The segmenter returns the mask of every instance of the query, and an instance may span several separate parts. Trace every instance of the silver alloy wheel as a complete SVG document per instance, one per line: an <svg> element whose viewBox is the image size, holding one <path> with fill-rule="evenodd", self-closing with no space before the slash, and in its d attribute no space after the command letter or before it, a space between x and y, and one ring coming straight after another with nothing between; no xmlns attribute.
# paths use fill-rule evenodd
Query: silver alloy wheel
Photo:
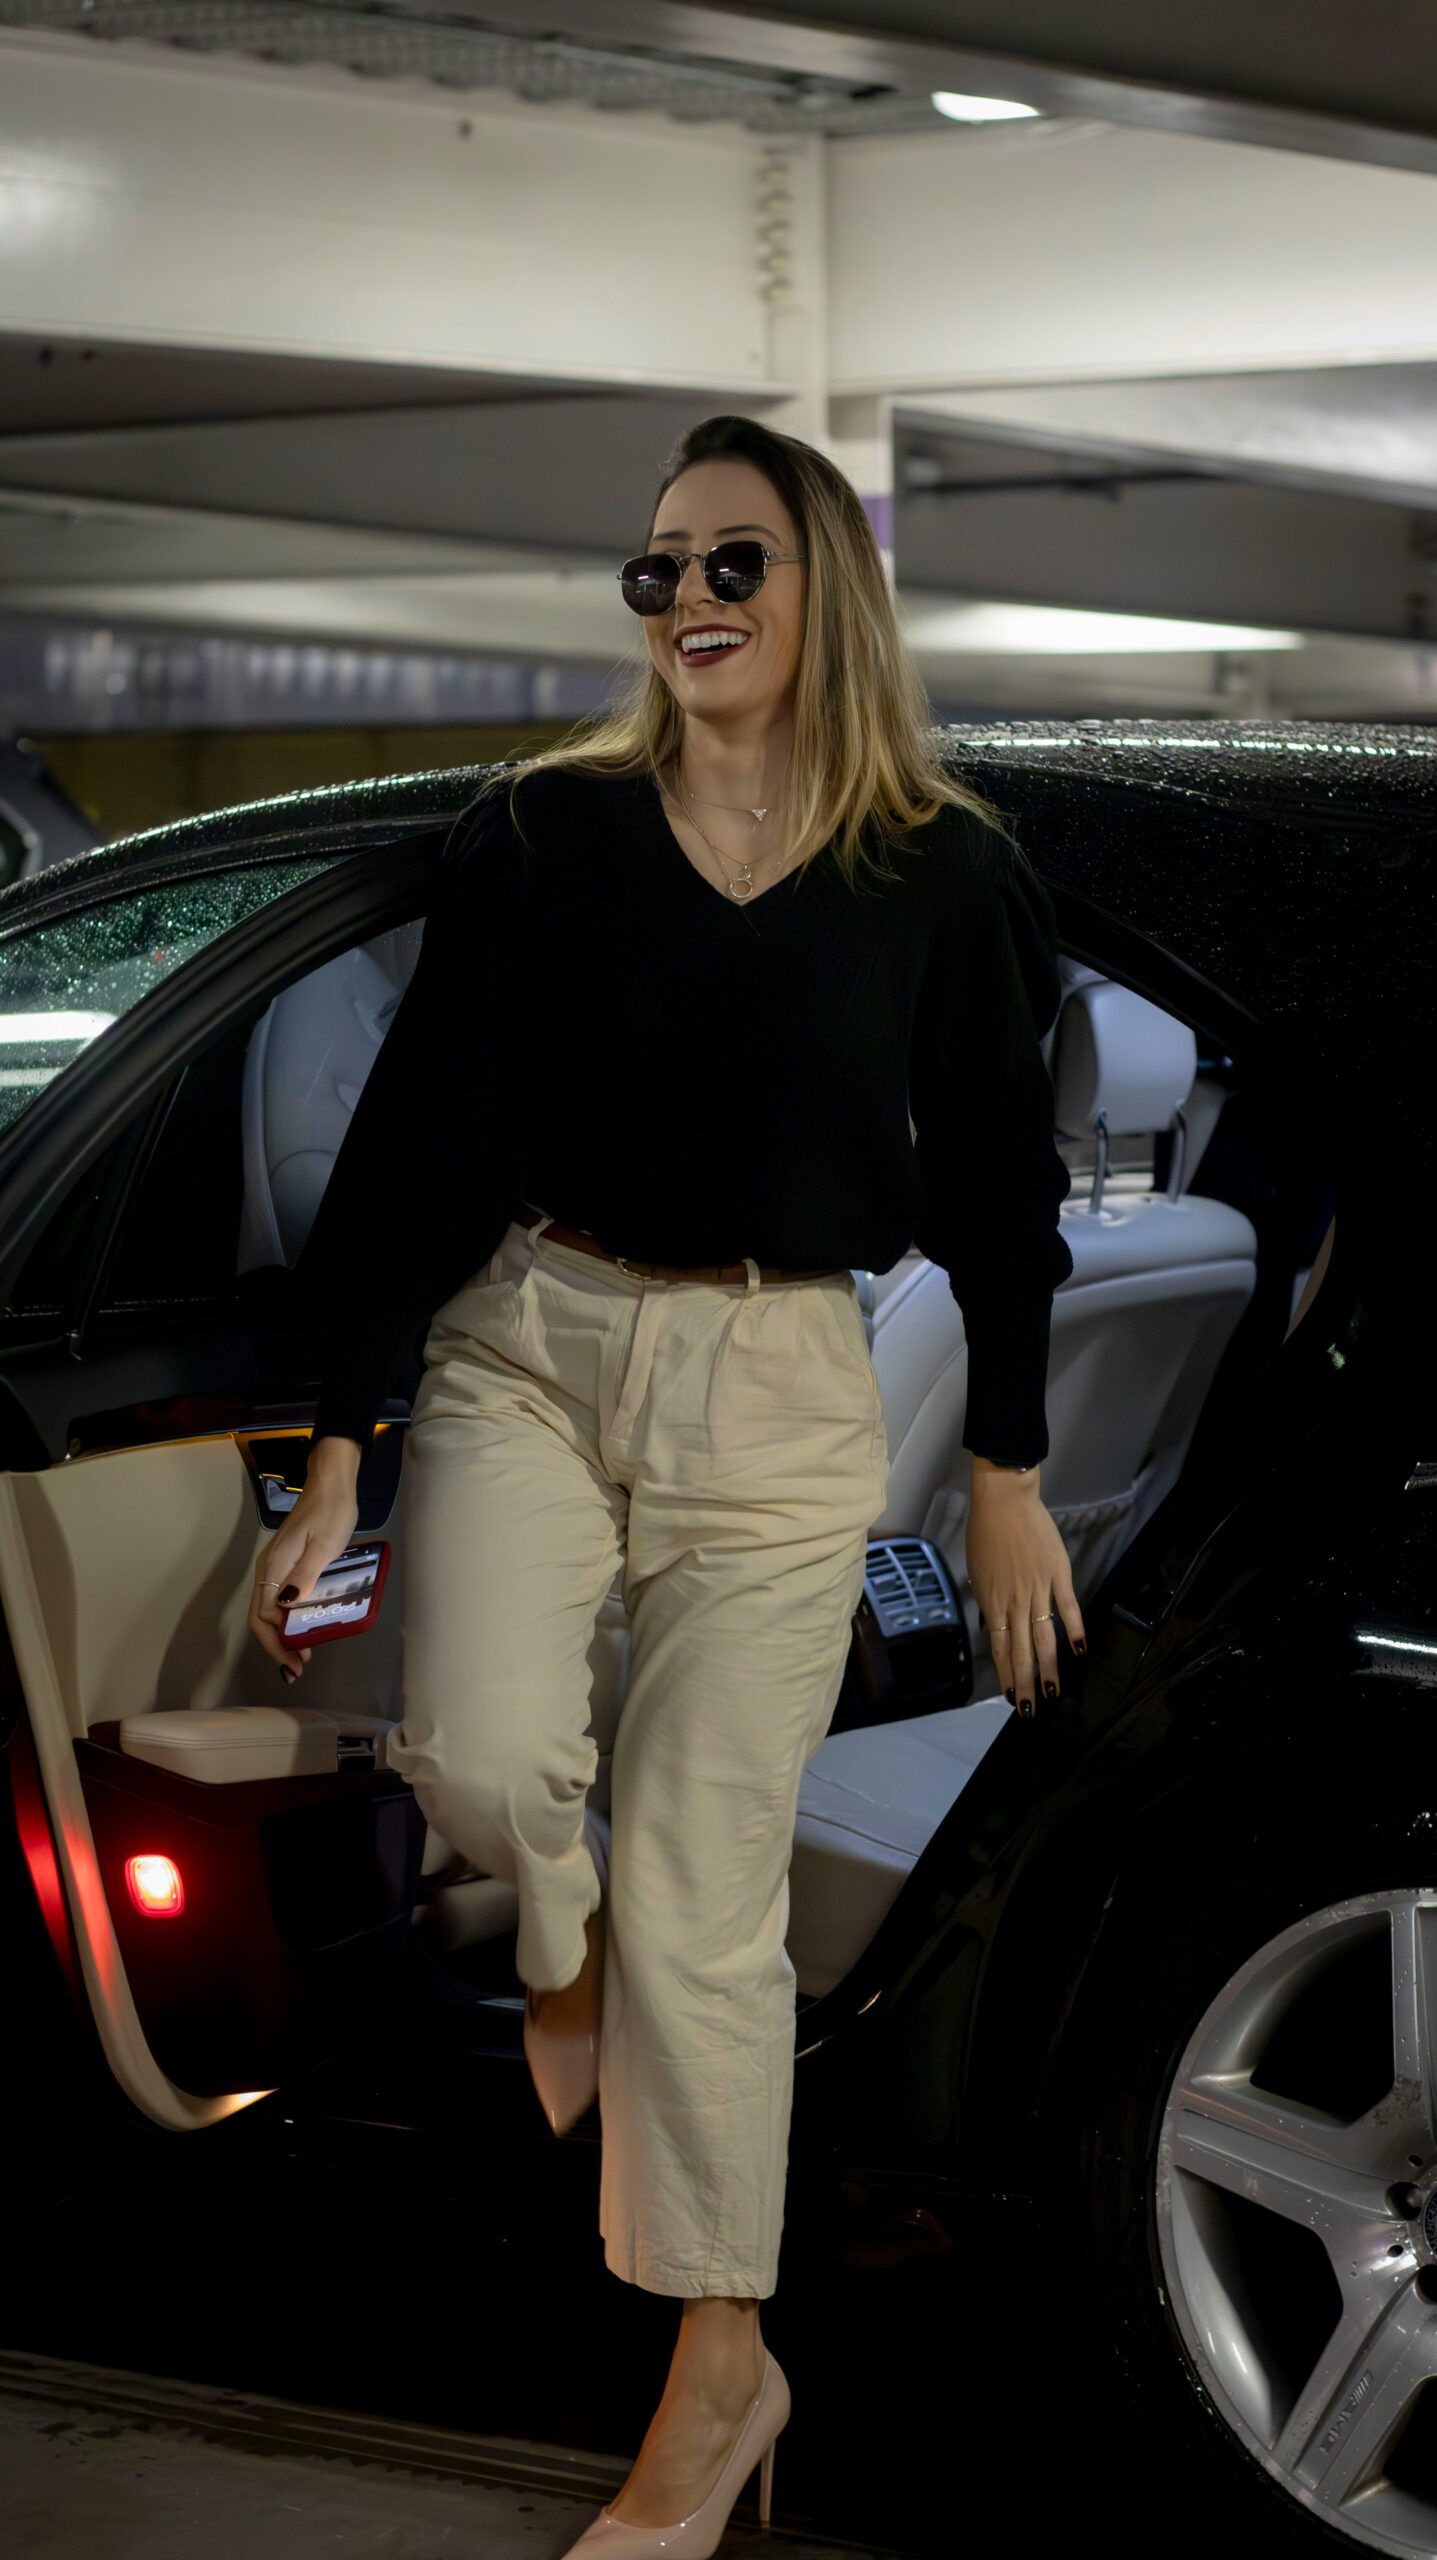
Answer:
<svg viewBox="0 0 1437 2560"><path fill-rule="evenodd" d="M1416 2405L1437 2374L1437 1888L1367 1894L1314 1912L1259 1949L1214 1998L1190 2040L1166 2102L1157 2150L1155 2203L1161 2263L1172 2310L1197 2376L1241 2442L1294 2499L1356 2544L1416 2559L1437 2549L1437 2393ZM1341 2077L1355 2052L1367 2057L1360 2106L1332 2103L1326 2073Z"/></svg>

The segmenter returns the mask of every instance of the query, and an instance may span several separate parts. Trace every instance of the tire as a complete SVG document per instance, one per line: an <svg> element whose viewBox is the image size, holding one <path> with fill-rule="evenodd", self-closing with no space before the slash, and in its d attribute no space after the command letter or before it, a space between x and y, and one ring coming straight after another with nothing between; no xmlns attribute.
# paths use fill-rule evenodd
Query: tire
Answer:
<svg viewBox="0 0 1437 2560"><path fill-rule="evenodd" d="M1290 1808L1281 1841L1224 1819L1194 1821L1153 1860L1121 1874L1059 2056L1055 2113L1062 2222L1082 2267L1079 2300L1116 2382L1127 2486L1165 2551L1251 2542L1269 2555L1383 2551L1400 2560L1437 2551L1437 2387L1437 2251L1437 1853L1428 1823L1344 1808L1339 1831L1329 1795L1322 1824Z"/></svg>

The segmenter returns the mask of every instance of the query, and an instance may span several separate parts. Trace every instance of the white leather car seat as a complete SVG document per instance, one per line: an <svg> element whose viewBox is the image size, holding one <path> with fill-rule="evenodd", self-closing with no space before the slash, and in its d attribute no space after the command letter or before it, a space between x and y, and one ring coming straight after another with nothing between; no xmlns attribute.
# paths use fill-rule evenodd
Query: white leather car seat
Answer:
<svg viewBox="0 0 1437 2560"><path fill-rule="evenodd" d="M891 1459L887 1506L871 1532L927 1536L947 1562L967 1616L975 1663L974 1699L965 1709L829 1736L801 1779L790 1885L792 1920L788 1942L801 1990L817 1994L839 1982L868 1944L910 1869L1009 1716L965 1573L972 1458L959 1442L967 1390L967 1341L946 1273L912 1253L879 1281L862 1274L872 1298L871 1339ZM1080 1604L1175 1482L1219 1360L1255 1284L1256 1232L1240 1211L1186 1192L1196 1155L1178 1148L1166 1193L1106 1190L1065 1202L1059 1215L1075 1267L1054 1296L1047 1392L1050 1450L1043 1464L1043 1498L1064 1536ZM1182 1124L1194 1090L1197 1050L1189 1028L1122 986L1065 964L1066 993L1045 1047L1054 1084L1056 1129L1074 1139L1145 1134ZM1202 1094L1204 1138L1217 1107ZM981 1214L981 1181L974 1176L973 1214Z"/></svg>
<svg viewBox="0 0 1437 2560"><path fill-rule="evenodd" d="M940 1549L964 1601L977 1668L974 1701L964 1709L829 1736L802 1778L790 1884L789 1948L801 1992L815 1996L842 1979L875 1932L912 1866L1008 1717L966 1579L965 1536L972 1463L958 1441L967 1389L967 1342L946 1274L913 1252L884 1275L856 1274L884 1410L891 1466L887 1506L873 1533L919 1531ZM1075 1269L1055 1295L1047 1400L1051 1448L1043 1469L1044 1500L1064 1533L1081 1601L1175 1481L1218 1361L1254 1286L1255 1231L1239 1212L1187 1190L1200 1153L1190 1131L1165 1194L1106 1190L1065 1202L1061 1214ZM239 1269L296 1258L356 1100L419 951L418 921L342 955L276 999L253 1033L244 1076L244 1198ZM1065 960L1065 1000L1046 1042L1059 1132L1073 1138L1151 1133L1203 1111L1203 1138L1221 1101L1195 1088L1196 1053L1190 1030L1130 991ZM477 1873L431 1829L423 1860L428 1926L450 1948L505 1933L518 1917L513 1887ZM597 1856L606 1849L612 1747L628 1682L628 1623L619 1575L599 1608L588 1658L598 1766L589 1806ZM960 1167L981 1216L982 1167Z"/></svg>
<svg viewBox="0 0 1437 2560"><path fill-rule="evenodd" d="M1243 1213L1192 1192L1193 1152L1179 1148L1166 1192L1115 1190L1101 1184L1064 1202L1059 1221L1075 1267L1054 1295L1046 1400L1051 1448L1043 1466L1043 1498L1064 1533L1080 1603L1175 1481L1219 1360L1255 1285L1256 1235ZM916 1531L936 1543L962 1591L972 1459L958 1442L967 1391L967 1341L945 1272L911 1254L876 1292L872 1351L883 1401L891 1464L887 1509L878 1529ZM1057 1130L1069 1138L1149 1134L1182 1122L1196 1079L1196 1049L1190 1029L1131 991L1090 971L1074 971L1048 1044ZM979 1659L987 1656L970 1598L970 1627Z"/></svg>
<svg viewBox="0 0 1437 2560"><path fill-rule="evenodd" d="M243 1189L236 1272L294 1263L312 1223L356 1102L418 958L424 920L415 919L342 953L276 997L255 1025L246 1049L241 1098Z"/></svg>

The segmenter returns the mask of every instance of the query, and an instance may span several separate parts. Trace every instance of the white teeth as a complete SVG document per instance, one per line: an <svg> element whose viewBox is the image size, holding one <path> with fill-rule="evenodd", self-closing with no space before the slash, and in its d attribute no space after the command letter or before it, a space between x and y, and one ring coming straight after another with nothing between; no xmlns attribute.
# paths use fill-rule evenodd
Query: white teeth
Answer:
<svg viewBox="0 0 1437 2560"><path fill-rule="evenodd" d="M747 634L727 633L715 630L684 637L679 644L684 654L696 654L702 651L734 647L745 644Z"/></svg>

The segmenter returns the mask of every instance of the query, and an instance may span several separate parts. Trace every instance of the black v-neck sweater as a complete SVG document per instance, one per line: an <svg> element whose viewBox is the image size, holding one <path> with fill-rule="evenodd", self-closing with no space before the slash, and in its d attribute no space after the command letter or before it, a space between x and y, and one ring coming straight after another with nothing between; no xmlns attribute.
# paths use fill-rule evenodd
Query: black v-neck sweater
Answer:
<svg viewBox="0 0 1437 2560"><path fill-rule="evenodd" d="M862 867L853 891L827 850L742 904L705 880L681 849L650 779L611 779L555 768L524 778L511 820L506 774L451 833L418 960L358 1101L298 1266L319 1310L324 1369L313 1437L350 1436L367 1452L397 1352L493 1253L523 1200L638 1261L890 1269L912 1244L948 1274L970 1351L964 1445L1001 1463L1030 1464L1047 1454L1045 1388L1053 1289L1073 1268L1057 1217L1070 1177L1054 1143L1052 1087L1039 1044L1060 1003L1053 909L1038 876L1002 835L952 806L883 852L891 882Z"/></svg>

